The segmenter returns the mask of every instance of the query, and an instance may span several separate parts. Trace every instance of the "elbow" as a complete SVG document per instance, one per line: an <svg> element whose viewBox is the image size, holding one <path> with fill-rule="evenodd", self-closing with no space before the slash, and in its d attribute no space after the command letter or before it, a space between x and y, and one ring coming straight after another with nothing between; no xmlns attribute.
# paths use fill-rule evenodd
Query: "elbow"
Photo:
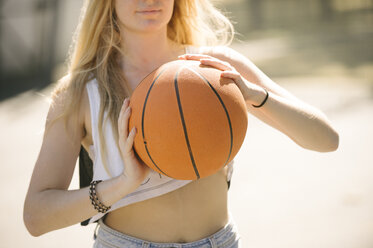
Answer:
<svg viewBox="0 0 373 248"><path fill-rule="evenodd" d="M25 213L24 212L23 219L24 223L27 230L33 237L38 237L42 235L43 234L38 227L37 219L36 221L35 218L32 217L32 215Z"/></svg>
<svg viewBox="0 0 373 248"><path fill-rule="evenodd" d="M337 150L339 146L339 134L337 132L333 131L333 133L329 139L330 140L326 143L328 144L324 152L332 152Z"/></svg>
<svg viewBox="0 0 373 248"><path fill-rule="evenodd" d="M333 129L329 131L328 134L324 136L324 141L323 143L321 152L332 152L337 150L339 146L339 134Z"/></svg>
<svg viewBox="0 0 373 248"><path fill-rule="evenodd" d="M300 142L293 139L298 145L305 149L323 153L332 152L337 150L339 146L339 137L338 133L333 130L333 131L323 135L316 135L314 133L310 139L313 142Z"/></svg>
<svg viewBox="0 0 373 248"><path fill-rule="evenodd" d="M324 140L323 150L320 152L332 152L337 150L339 146L339 135L337 131L330 125L328 125L328 126L323 133L323 137L325 138L320 140Z"/></svg>
<svg viewBox="0 0 373 248"><path fill-rule="evenodd" d="M32 211L30 211L25 205L23 213L23 221L26 228L29 233L34 237L38 237L42 235L47 232L42 231L41 224L41 218L38 217L38 214Z"/></svg>
<svg viewBox="0 0 373 248"><path fill-rule="evenodd" d="M324 153L328 152L332 152L337 150L339 146L339 135L336 131L332 130L328 135L324 135L324 137L320 138L318 144L313 150L320 152L324 152Z"/></svg>

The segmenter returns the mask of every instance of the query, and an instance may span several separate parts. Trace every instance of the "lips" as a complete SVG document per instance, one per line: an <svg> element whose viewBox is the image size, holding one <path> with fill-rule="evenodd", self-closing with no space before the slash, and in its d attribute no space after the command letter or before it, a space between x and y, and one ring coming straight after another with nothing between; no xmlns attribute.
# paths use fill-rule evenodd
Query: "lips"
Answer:
<svg viewBox="0 0 373 248"><path fill-rule="evenodd" d="M137 11L137 13L157 13L161 11L160 9L148 9L150 10L145 10Z"/></svg>

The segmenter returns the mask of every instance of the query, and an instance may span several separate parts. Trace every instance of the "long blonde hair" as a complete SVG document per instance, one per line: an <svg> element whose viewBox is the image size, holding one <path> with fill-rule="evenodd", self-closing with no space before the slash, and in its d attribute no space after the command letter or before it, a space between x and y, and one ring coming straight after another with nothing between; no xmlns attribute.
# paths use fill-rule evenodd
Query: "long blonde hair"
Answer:
<svg viewBox="0 0 373 248"><path fill-rule="evenodd" d="M125 79L118 61L122 52L120 31L116 22L117 18L115 12L115 0L104 1L100 0L86 0L83 6L79 24L73 42L69 58L69 68L67 80L61 80L52 94L52 99L63 91L68 96L63 114L59 117L64 118L66 126L69 117L77 115L77 105L80 101L86 83L93 78L98 81L101 104L99 115L98 129L101 142L100 151L102 155L104 167L110 175L107 164L106 156L105 141L102 131L109 117L113 126L114 136L118 145L118 128L117 123L119 114L124 98L130 96L132 92L129 86L125 83ZM199 46L210 45L228 45L232 42L234 34L233 25L219 10L215 8L209 0L175 0L173 15L168 25L167 33L168 38L179 44ZM106 110L107 118L103 117ZM124 89L119 85L125 85Z"/></svg>

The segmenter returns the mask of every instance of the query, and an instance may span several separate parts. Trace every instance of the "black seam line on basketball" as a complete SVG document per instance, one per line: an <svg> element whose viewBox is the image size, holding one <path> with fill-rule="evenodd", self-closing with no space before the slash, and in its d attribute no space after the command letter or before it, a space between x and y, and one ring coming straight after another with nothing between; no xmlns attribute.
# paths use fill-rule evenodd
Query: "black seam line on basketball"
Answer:
<svg viewBox="0 0 373 248"><path fill-rule="evenodd" d="M199 172L196 165L194 158L189 140L186 126L182 108L179 92L177 78L179 73L183 68L182 66L176 73L175 75L174 82L177 99L179 110L180 115L183 127L185 139L186 141L190 157L195 173L198 180L200 177Z"/></svg>
<svg viewBox="0 0 373 248"><path fill-rule="evenodd" d="M145 110L148 99L150 92L152 89L155 83L160 76L166 69L166 68L159 73L152 83L147 93L144 103L142 114L142 124L141 122L142 130L142 135L144 142L145 149L150 159L154 165L160 172L169 177L166 173L161 170L160 168L155 162L151 156L147 146L147 143L145 137L144 124Z"/></svg>
<svg viewBox="0 0 373 248"><path fill-rule="evenodd" d="M230 148L228 157L224 165L225 166L228 162L231 155L233 144L233 131L230 117L227 109L224 103L219 94L216 90L204 76L198 72L193 69L189 67L186 69L188 69L204 80L210 87L213 91L219 100L226 114L228 120L230 131L230 138L231 136L230 143Z"/></svg>

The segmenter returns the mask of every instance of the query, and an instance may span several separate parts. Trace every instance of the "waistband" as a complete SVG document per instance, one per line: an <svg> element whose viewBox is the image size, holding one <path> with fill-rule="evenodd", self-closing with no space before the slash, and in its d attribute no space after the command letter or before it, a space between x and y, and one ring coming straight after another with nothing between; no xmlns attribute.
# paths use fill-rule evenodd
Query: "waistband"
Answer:
<svg viewBox="0 0 373 248"><path fill-rule="evenodd" d="M193 242L185 243L160 243L148 241L133 237L117 231L111 228L104 223L102 219L100 219L97 226L99 227L98 231L97 236L98 241L107 243L110 245L115 246L126 247L129 242L137 247L162 248L168 247L183 248L195 248L200 247L206 245L209 247L228 247L227 244L233 244L239 241L239 236L236 229L235 224L231 216L229 216L229 220L227 224L221 229L215 233L207 237Z"/></svg>

